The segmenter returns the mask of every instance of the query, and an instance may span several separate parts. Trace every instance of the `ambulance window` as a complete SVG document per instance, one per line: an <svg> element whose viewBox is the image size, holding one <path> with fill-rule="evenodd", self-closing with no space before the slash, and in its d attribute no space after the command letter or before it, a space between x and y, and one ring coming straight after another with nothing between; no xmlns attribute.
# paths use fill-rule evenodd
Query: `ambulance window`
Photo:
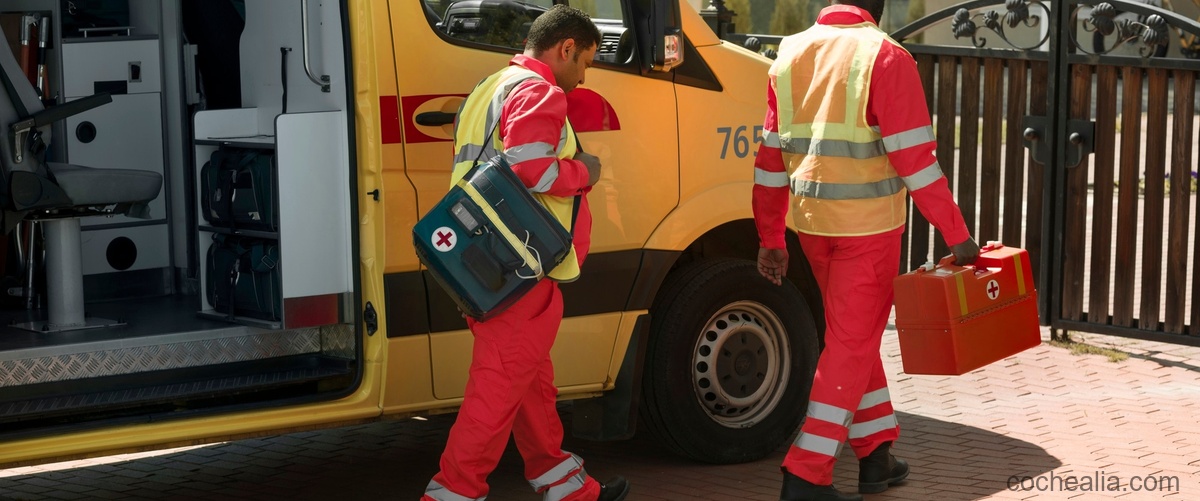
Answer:
<svg viewBox="0 0 1200 501"><path fill-rule="evenodd" d="M428 20L436 30L451 38L468 42L493 46L504 52L518 52L524 49L524 43L533 20L552 6L556 0L422 0ZM624 64L632 61L633 43L626 31L627 23L621 0L567 0L569 4L589 14L602 33L602 40L596 56L597 63Z"/></svg>
<svg viewBox="0 0 1200 501"><path fill-rule="evenodd" d="M428 16L436 29L450 37L460 40L511 49L523 50L526 37L530 26L536 17L547 10L553 4L552 0L423 0Z"/></svg>
<svg viewBox="0 0 1200 501"><path fill-rule="evenodd" d="M615 22L620 23L623 19L623 15L620 0L573 0L568 3L573 6L585 12L598 24Z"/></svg>
<svg viewBox="0 0 1200 501"><path fill-rule="evenodd" d="M627 32L627 24L620 0L569 0L569 4L587 13L600 30L602 35L602 40L595 56L596 62L622 65L632 62L633 44L631 37L632 33Z"/></svg>

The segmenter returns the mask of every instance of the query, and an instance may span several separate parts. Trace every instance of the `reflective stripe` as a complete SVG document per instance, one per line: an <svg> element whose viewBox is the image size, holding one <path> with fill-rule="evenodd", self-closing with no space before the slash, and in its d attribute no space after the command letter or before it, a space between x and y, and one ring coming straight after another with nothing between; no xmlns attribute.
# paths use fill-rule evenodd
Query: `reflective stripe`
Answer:
<svg viewBox="0 0 1200 501"><path fill-rule="evenodd" d="M890 394L888 388L885 387L880 389L869 392L864 395L858 409L861 410L869 408L890 401Z"/></svg>
<svg viewBox="0 0 1200 501"><path fill-rule="evenodd" d="M904 188L904 184L899 177L893 177L880 181L871 183L855 184L824 183L808 180L792 179L791 190L793 194L813 198L835 200L880 198L897 194Z"/></svg>
<svg viewBox="0 0 1200 501"><path fill-rule="evenodd" d="M770 131L763 131L763 145L770 147L777 148L777 149L781 147L780 137L778 132Z"/></svg>
<svg viewBox="0 0 1200 501"><path fill-rule="evenodd" d="M883 417L862 423L856 423L850 426L849 431L849 438L852 439L864 438L873 434L888 430L893 429L897 426L897 421L893 413Z"/></svg>
<svg viewBox="0 0 1200 501"><path fill-rule="evenodd" d="M531 192L536 193L543 193L549 191L552 186L556 181L560 171L559 167L559 163L557 159L549 165L536 185L528 190Z"/></svg>
<svg viewBox="0 0 1200 501"><path fill-rule="evenodd" d="M535 479L528 481L534 490L538 491L563 479L574 471L582 469L583 463L580 457L573 454L569 453L569 457L558 465L552 468Z"/></svg>
<svg viewBox="0 0 1200 501"><path fill-rule="evenodd" d="M782 150L787 153L849 158L858 159L870 159L885 155L884 147L881 141L866 142L862 143L843 140L832 139L790 138L782 141Z"/></svg>
<svg viewBox="0 0 1200 501"><path fill-rule="evenodd" d="M754 178L755 184L771 188L786 187L789 185L789 178L787 172L770 172L756 167L754 170Z"/></svg>
<svg viewBox="0 0 1200 501"><path fill-rule="evenodd" d="M434 481L430 481L424 494L429 497L438 501L484 501L487 497L471 498L454 493L445 487Z"/></svg>
<svg viewBox="0 0 1200 501"><path fill-rule="evenodd" d="M481 161L486 161L496 155L493 149L489 145L486 149L491 151L492 155L485 155L485 147L474 144L463 144L458 153L454 159L454 163L457 164L466 161L473 161L477 159L481 159Z"/></svg>
<svg viewBox="0 0 1200 501"><path fill-rule="evenodd" d="M935 161L933 164L911 175L902 177L903 182L910 191L915 191L923 188L942 178L943 174L938 163Z"/></svg>
<svg viewBox="0 0 1200 501"><path fill-rule="evenodd" d="M934 132L931 126L924 126L919 128L913 129L888 136L883 138L882 141L887 152L894 152L916 146L922 145L935 140Z"/></svg>
<svg viewBox="0 0 1200 501"><path fill-rule="evenodd" d="M546 490L543 496L543 501L559 501L564 499L578 491L584 486L587 476L584 470L580 469L577 473L565 481Z"/></svg>
<svg viewBox="0 0 1200 501"><path fill-rule="evenodd" d="M511 165L530 160L542 158L556 158L555 147L547 143L535 142L516 146L509 148L504 151L504 155Z"/></svg>
<svg viewBox="0 0 1200 501"><path fill-rule="evenodd" d="M817 402L810 402L805 416L836 424L839 424L844 427L849 426L852 421L853 412L830 405Z"/></svg>
<svg viewBox="0 0 1200 501"><path fill-rule="evenodd" d="M842 443L836 440L807 433L802 432L796 440L793 445L800 449L836 458L839 455Z"/></svg>

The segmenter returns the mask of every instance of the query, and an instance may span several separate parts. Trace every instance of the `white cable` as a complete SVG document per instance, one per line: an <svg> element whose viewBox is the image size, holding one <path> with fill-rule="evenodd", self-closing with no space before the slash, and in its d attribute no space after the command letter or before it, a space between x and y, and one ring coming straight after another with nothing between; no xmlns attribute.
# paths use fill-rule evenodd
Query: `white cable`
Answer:
<svg viewBox="0 0 1200 501"><path fill-rule="evenodd" d="M527 235L524 243L523 244L527 252L523 257L527 261L529 256L529 252L531 252L538 263L540 269L542 266L542 262L540 258L540 254L535 248L531 247L528 243L531 236L530 232L526 230ZM522 276L519 272L515 272L515 275L519 278L526 280L535 280L539 278L536 274L531 276Z"/></svg>

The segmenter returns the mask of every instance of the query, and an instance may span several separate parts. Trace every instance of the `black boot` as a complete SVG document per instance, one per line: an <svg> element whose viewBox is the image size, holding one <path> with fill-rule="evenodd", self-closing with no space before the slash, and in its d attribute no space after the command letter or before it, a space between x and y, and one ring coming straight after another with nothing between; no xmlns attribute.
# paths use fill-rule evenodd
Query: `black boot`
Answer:
<svg viewBox="0 0 1200 501"><path fill-rule="evenodd" d="M901 482L909 475L909 466L904 460L896 458L889 452L891 442L884 442L868 455L860 460L859 493L877 493L884 492L888 487Z"/></svg>
<svg viewBox="0 0 1200 501"><path fill-rule="evenodd" d="M601 489L597 501L621 501L625 499L631 488L625 478L618 476L601 484Z"/></svg>
<svg viewBox="0 0 1200 501"><path fill-rule="evenodd" d="M831 485L816 485L788 472L784 471L783 485L780 497L780 501L863 501L863 496L856 494L843 494Z"/></svg>

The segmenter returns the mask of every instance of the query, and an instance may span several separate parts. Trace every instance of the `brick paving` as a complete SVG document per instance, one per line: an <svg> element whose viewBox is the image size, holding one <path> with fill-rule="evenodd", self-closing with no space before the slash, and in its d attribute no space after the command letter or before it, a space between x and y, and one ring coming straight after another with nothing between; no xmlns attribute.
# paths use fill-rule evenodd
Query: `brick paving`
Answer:
<svg viewBox="0 0 1200 501"><path fill-rule="evenodd" d="M1046 344L960 377L911 376L902 373L895 331L888 331L882 351L903 432L894 450L912 464L909 481L867 500L1100 499L1200 499L1200 438L1196 416L1200 415L1200 349L1097 335L1074 334L1075 340L1125 351L1129 358L1115 363L1100 355L1073 355L1068 349ZM0 500L116 499L127 500L416 500L434 471L453 415L395 421L174 450L0 470ZM758 462L738 465L702 465L673 456L649 438L641 435L623 443L594 443L569 438L566 447L588 460L588 472L601 479L623 473L634 484L629 500L777 500L780 477L778 469L785 447ZM491 500L537 500L522 478L522 463L511 445L492 481ZM835 482L845 490L853 490L858 469L847 446L835 470ZM1082 490L1086 477L1107 487L1118 481L1120 490ZM1008 488L1012 476L1025 477L1026 490ZM1136 476L1153 480L1135 485L1130 482ZM1175 481L1168 492L1158 481ZM569 420L569 405L563 405L564 418Z"/></svg>

